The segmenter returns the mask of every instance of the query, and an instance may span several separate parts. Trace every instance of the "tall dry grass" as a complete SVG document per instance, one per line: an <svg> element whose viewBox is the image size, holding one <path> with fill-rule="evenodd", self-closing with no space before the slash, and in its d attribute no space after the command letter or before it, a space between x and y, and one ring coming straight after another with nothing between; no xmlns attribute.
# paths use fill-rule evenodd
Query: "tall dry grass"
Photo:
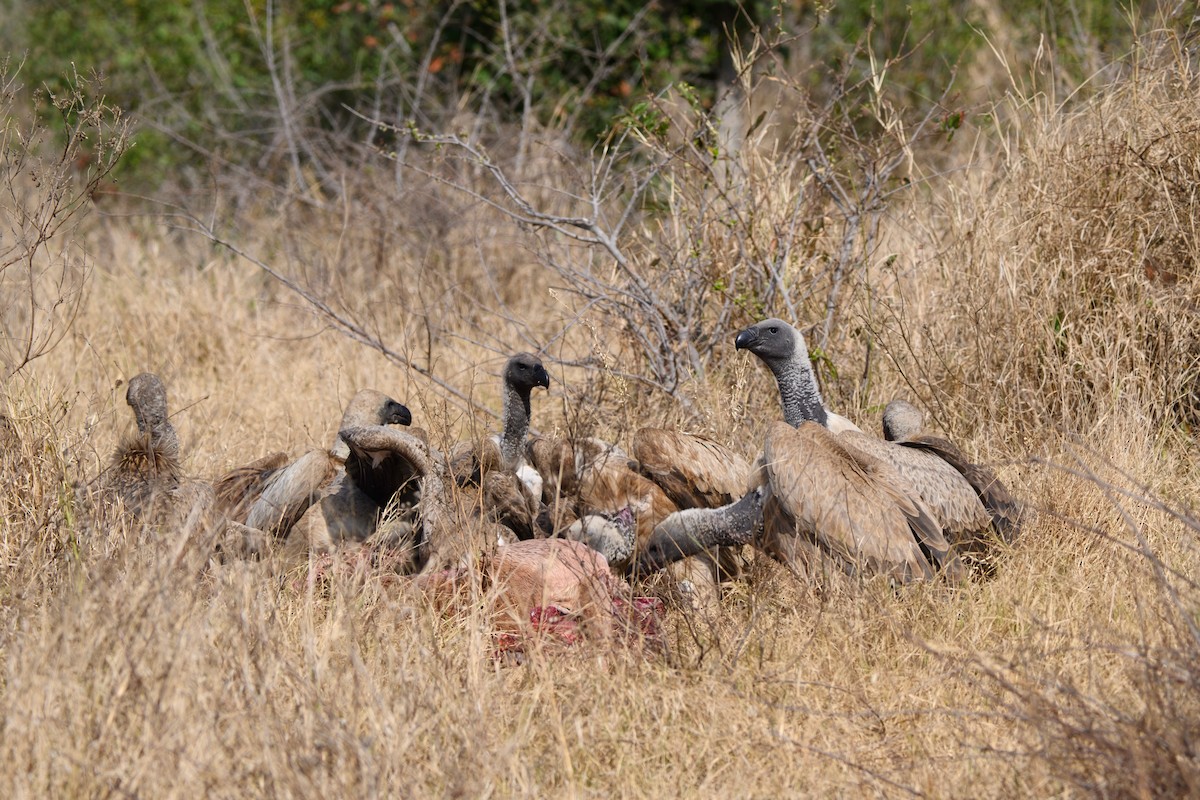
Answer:
<svg viewBox="0 0 1200 800"><path fill-rule="evenodd" d="M72 486L97 474L120 436L132 427L120 382L147 368L165 377L190 474L210 477L271 450L324 446L334 434L342 403L359 387L376 387L404 401L439 441L487 428L504 351L540 348L559 361L622 357L621 331L559 290L540 261L554 245L530 240L506 218L431 182L400 198L365 193L340 215L288 202L239 217L235 240L388 345L390 356L339 335L294 292L165 216L96 215L72 242L93 266L83 303L60 344L7 381L3 400L11 431L0 460L0 565L0 794L7 796L787 796L842 793L999 797L1060 794L1135 796L1195 793L1200 651L1196 499L1197 278L1194 194L1200 123L1194 54L1166 48L1146 53L1084 104L1013 95L996 125L953 154L962 167L934 177L914 172L916 189L887 206L876 242L840 295L840 321L826 341L826 399L872 429L878 407L897 394L921 401L944 430L1039 510L992 580L960 586L835 585L817 594L762 559L710 617L672 608L663 655L590 647L535 654L520 668L495 662L479 607L442 619L404 587L371 573L337 572L322 582L286 581L258 562L202 570L187 557L190 530L144 530L128 519L95 529L83 523ZM640 365L555 369L551 394L534 398L537 427L620 436L642 424L683 422L752 455L761 429L778 414L768 375L747 360L719 352L705 378L685 387L691 409L620 376ZM787 176L758 170L749 151L741 155L760 213L787 222ZM557 157L528 161L530 185L554 186ZM679 244L665 225L636 232L664 250ZM812 263L797 255L788 277L799 293ZM782 228L756 216L753 238ZM801 312L823 313L817 296Z"/></svg>

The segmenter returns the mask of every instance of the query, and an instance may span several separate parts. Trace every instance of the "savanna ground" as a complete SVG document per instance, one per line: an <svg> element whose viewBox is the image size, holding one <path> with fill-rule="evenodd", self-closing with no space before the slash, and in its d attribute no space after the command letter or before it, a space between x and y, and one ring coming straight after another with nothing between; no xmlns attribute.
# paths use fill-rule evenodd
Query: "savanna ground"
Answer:
<svg viewBox="0 0 1200 800"><path fill-rule="evenodd" d="M1083 86L1057 86L1033 53L996 53L975 68L1001 71L1009 93L960 128L933 116L920 136L878 97L875 134L842 129L839 152L815 147L807 132L837 128L819 105L796 101L801 83L746 78L747 120L768 112L738 151L713 153L686 98L668 99L626 129L638 149L623 161L531 131L472 153L456 138L416 137L399 163L379 154L341 177L341 194L255 186L153 202L99 192L30 252L31 211L82 190L54 147L32 152L47 171L8 169L4 197L5 411L15 435L2 455L0 566L0 793L4 796L773 796L863 794L951 797L1184 795L1200 792L1200 665L1196 427L1200 422L1200 80L1195 41L1168 31L1145 31L1136 51ZM828 404L873 432L887 400L904 396L1036 511L991 580L892 588L867 580L809 589L763 558L710 616L670 607L665 652L592 645L534 653L521 667L495 661L481 610L439 617L415 594L367 569L310 582L284 580L259 562L186 570L189 530L144 530L128 519L90 528L72 484L93 479L131 423L122 382L146 369L164 376L190 475L210 478L268 452L329 445L346 399L366 386L402 400L436 441L451 442L495 427L500 364L516 349L542 352L554 384L534 399L534 425L544 433L589 432L619 440L643 424L678 426L714 437L751 458L778 405L768 373L732 349L734 331L764 314L791 317L811 334ZM611 241L581 244L554 227L594 212ZM24 94L6 94L6 146L14 149ZM655 186L617 226L632 184L652 170ZM598 176L616 175L595 206L585 201Z"/></svg>

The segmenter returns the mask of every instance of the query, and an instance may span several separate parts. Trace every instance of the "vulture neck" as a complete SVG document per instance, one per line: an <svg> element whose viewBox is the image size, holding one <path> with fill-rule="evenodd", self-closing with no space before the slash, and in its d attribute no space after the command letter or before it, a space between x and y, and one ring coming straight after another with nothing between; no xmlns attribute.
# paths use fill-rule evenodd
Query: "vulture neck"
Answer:
<svg viewBox="0 0 1200 800"><path fill-rule="evenodd" d="M147 409L137 406L133 406L139 434L148 438L150 446L167 456L177 456L179 452L179 444L177 434L173 426L168 420L164 408Z"/></svg>
<svg viewBox="0 0 1200 800"><path fill-rule="evenodd" d="M797 427L805 421L814 421L828 428L828 419L809 358L807 349L800 339L792 356L786 361L769 365L776 378L785 420L790 426Z"/></svg>
<svg viewBox="0 0 1200 800"><path fill-rule="evenodd" d="M334 441L330 449L330 453L332 457L342 462L346 461L350 454L350 448L347 442L341 436L340 431L355 427L365 427L371 423L363 418L356 408L352 400L344 412L339 426L339 433L335 435Z"/></svg>
<svg viewBox="0 0 1200 800"><path fill-rule="evenodd" d="M529 389L522 391L508 384L506 388L503 404L504 420L504 432L500 442L501 467L507 471L515 471L522 459L524 444L529 430L531 413Z"/></svg>
<svg viewBox="0 0 1200 800"><path fill-rule="evenodd" d="M651 571L663 568L668 564L718 546L730 546L752 542L762 529L764 496L761 490L753 490L736 502L717 509L700 508L683 510L670 515L660 522L639 559L638 571Z"/></svg>

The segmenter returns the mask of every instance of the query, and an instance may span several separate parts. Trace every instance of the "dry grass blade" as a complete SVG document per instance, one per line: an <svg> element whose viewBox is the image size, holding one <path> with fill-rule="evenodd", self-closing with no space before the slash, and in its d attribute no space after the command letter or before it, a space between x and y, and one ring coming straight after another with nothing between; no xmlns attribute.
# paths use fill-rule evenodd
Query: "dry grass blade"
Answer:
<svg viewBox="0 0 1200 800"><path fill-rule="evenodd" d="M400 182L392 162L338 166L329 158L307 188L338 182L339 202L299 201L287 192L239 201L238 213L180 217L94 215L55 232L54 253L79 253L87 280L49 348L4 382L0 411L0 797L121 796L918 796L1185 795L1200 792L1196 731L1200 729L1198 369L1200 122L1194 54L1157 36L1130 63L1062 105L1015 92L984 120L969 114L952 141L822 118L802 77L746 71L746 119L762 119L742 146L712 156L712 120L680 94L646 108L671 121L662 139L642 119L640 157L582 159L550 130L508 131L468 118L487 146L464 160L411 140ZM123 398L129 376L153 370L169 385L184 475L215 477L269 453L326 449L350 395L370 387L404 402L436 451L487 435L504 356L539 349L552 366L550 395L535 398L533 426L552 435L600 436L628 447L631 432L648 425L688 427L752 460L780 409L754 364L733 353L733 330L767 310L828 331L817 360L827 404L869 430L893 396L917 401L969 462L992 466L1013 495L1039 509L987 581L906 586L838 576L811 588L762 557L703 614L666 588L666 622L649 645L640 634L523 641L521 665L496 657L495 591L476 570L445 608L409 580L387 537L408 546L412 526L286 569L273 560L211 564L214 533L196 519L143 525L114 507L90 513L75 491L95 479L132 425ZM582 220L609 238L589 245L550 230ZM814 126L871 148L809 141ZM21 227L12 204L0 206L3 225ZM232 252L259 254L254 269Z"/></svg>

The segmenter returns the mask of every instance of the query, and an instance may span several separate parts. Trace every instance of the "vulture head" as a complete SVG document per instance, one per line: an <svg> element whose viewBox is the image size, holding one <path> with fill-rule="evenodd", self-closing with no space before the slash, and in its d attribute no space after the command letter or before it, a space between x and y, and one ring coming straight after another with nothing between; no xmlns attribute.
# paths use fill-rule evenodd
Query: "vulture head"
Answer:
<svg viewBox="0 0 1200 800"><path fill-rule="evenodd" d="M735 340L736 349L746 349L760 358L775 376L786 421L795 428L805 421L814 421L828 427L828 416L822 401L803 335L790 324L780 319L772 318L755 324L739 332Z"/></svg>
<svg viewBox="0 0 1200 800"><path fill-rule="evenodd" d="M893 400L886 407L883 413L882 422L884 438L888 441L897 442L907 440L919 435L923 429L923 414L918 408L904 400Z"/></svg>
<svg viewBox="0 0 1200 800"><path fill-rule="evenodd" d="M745 349L756 355L774 370L776 365L784 364L793 358L797 350L797 342L803 348L803 340L798 331L785 321L775 318L771 318L755 324L739 332L735 340L735 349Z"/></svg>
<svg viewBox="0 0 1200 800"><path fill-rule="evenodd" d="M528 353L518 353L510 358L506 365L504 376L505 383L527 398L534 387L540 386L549 389L549 376L542 363L536 356Z"/></svg>
<svg viewBox="0 0 1200 800"><path fill-rule="evenodd" d="M351 399L345 408L339 429L362 428L381 425L411 425L412 415L409 409L387 395L372 389L364 389L357 392ZM339 435L334 441L330 451L336 458L345 459L350 452L347 442Z"/></svg>
<svg viewBox="0 0 1200 800"><path fill-rule="evenodd" d="M412 415L408 408L383 393L368 388L356 393L347 406L342 421L341 428L386 424L411 425Z"/></svg>

